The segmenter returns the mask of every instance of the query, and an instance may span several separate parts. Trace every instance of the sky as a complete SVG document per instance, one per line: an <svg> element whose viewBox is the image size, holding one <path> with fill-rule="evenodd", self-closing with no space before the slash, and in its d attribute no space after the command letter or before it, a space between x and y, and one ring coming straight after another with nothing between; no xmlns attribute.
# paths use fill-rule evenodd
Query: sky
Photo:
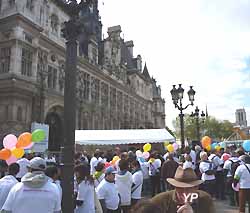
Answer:
<svg viewBox="0 0 250 213"><path fill-rule="evenodd" d="M155 78L162 89L162 96L166 102L166 124L172 129L172 122L179 113L174 107L171 98L170 92L172 85L182 83L185 90L185 95L183 101L184 104L189 104L188 99L187 92L191 84L196 92L195 99L195 105L189 108L184 112L189 113L194 110L196 105L201 109L205 110L206 104L210 115L222 120L229 120L235 123L235 112L237 108L245 108L248 120L250 124L250 100L249 96L250 84L250 0L157 0L153 1L145 0L99 0L99 7L103 28L106 37L107 28L111 26L121 25L122 31L121 35L126 40L134 40L134 56L141 54L144 63L146 62L150 75Z"/></svg>

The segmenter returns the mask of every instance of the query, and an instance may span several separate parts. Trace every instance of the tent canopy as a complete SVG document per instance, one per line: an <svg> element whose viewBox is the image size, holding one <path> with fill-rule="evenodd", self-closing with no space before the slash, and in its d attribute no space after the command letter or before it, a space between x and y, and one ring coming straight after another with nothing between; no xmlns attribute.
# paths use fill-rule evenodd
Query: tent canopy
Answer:
<svg viewBox="0 0 250 213"><path fill-rule="evenodd" d="M166 141L173 142L175 141L175 138L165 129L127 129L125 130L76 130L75 133L75 141L77 144L84 145L113 145L124 144L145 143L161 143Z"/></svg>

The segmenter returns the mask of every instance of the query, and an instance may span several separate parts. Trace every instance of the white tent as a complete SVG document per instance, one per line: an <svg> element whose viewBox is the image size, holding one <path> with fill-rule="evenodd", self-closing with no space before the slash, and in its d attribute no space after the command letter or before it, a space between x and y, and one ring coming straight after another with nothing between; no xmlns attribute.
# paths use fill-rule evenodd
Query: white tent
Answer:
<svg viewBox="0 0 250 213"><path fill-rule="evenodd" d="M175 141L175 138L165 129L127 129L125 130L76 130L75 133L75 141L77 144L84 145L111 145L124 144L145 143L161 143L166 141L173 142Z"/></svg>

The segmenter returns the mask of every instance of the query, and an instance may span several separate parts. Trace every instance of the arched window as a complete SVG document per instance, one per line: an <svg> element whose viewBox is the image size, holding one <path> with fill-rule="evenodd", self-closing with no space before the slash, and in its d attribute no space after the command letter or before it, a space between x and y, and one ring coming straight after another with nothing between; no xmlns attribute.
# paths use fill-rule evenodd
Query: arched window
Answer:
<svg viewBox="0 0 250 213"><path fill-rule="evenodd" d="M23 112L22 107L19 106L17 110L17 121L22 121L22 110Z"/></svg>

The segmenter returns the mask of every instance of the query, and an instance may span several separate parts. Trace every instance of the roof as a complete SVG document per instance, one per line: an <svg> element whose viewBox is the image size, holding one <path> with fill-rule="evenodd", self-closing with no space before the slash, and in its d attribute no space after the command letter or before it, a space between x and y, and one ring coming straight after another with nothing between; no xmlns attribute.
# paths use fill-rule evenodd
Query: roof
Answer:
<svg viewBox="0 0 250 213"><path fill-rule="evenodd" d="M175 141L175 138L165 129L125 129L127 130L121 129L123 130L76 130L75 133L75 141L77 144L84 145L112 145L125 144L146 143L162 143L166 141Z"/></svg>
<svg viewBox="0 0 250 213"><path fill-rule="evenodd" d="M147 80L151 81L151 78L148 71L146 63L145 64L143 71L143 74Z"/></svg>

